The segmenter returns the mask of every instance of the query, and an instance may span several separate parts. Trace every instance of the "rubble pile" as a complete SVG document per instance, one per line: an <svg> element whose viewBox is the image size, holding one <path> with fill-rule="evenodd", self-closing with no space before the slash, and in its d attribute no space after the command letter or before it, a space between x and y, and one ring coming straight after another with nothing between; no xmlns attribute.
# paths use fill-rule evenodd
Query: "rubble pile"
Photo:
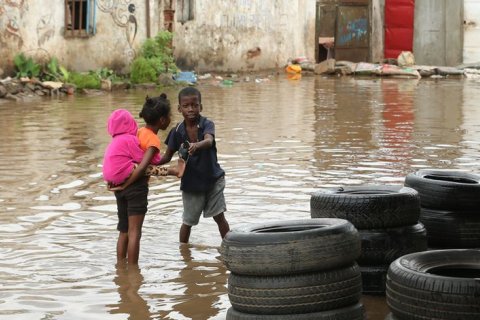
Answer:
<svg viewBox="0 0 480 320"><path fill-rule="evenodd" d="M34 78L21 78L19 79L8 77L0 81L0 98L16 101L29 97L44 96L51 96L70 95L75 92L75 86L60 82L48 81L43 82Z"/></svg>

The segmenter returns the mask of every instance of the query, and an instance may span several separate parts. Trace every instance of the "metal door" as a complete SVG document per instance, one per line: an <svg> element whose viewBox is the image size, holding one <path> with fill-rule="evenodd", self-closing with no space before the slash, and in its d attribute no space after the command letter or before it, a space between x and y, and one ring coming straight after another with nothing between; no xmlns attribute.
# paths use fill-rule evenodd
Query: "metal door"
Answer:
<svg viewBox="0 0 480 320"><path fill-rule="evenodd" d="M335 60L346 60L356 62L369 61L369 12L368 1L360 0L350 1L347 1L356 3L349 5L347 4L337 6L336 18L335 39Z"/></svg>

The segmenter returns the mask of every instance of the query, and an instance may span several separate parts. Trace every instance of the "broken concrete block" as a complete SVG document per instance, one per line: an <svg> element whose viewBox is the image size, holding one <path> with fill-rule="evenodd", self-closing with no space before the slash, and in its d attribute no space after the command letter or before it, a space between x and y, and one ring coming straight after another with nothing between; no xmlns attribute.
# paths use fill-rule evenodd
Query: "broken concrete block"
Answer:
<svg viewBox="0 0 480 320"><path fill-rule="evenodd" d="M314 73L317 74L331 74L335 73L335 59L328 59L324 61L315 65L314 69Z"/></svg>

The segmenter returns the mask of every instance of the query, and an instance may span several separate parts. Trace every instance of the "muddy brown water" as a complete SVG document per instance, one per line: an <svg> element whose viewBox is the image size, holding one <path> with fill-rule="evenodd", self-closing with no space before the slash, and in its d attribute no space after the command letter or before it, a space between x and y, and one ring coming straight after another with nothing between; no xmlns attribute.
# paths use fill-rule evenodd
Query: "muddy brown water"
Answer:
<svg viewBox="0 0 480 320"><path fill-rule="evenodd" d="M178 234L182 210L179 181L174 178L152 178L149 199L149 209L144 226L139 269L115 265L116 217L114 197L106 188L101 175L102 156L109 139L105 128L106 118L114 108L126 108L137 114L147 92L139 90L130 92L36 100L19 104L0 100L0 319L223 319L230 305L226 289L228 272L219 259L218 248L221 242L214 221L204 219L192 230L191 245L179 247ZM198 86L203 93L204 115L215 120L220 162L227 174L226 200L228 208L227 217L232 228L242 224L275 220L308 219L310 193L320 188L347 185L378 184L402 184L406 174L421 168L445 168L478 171L480 142L480 83L466 80L411 80L305 77L299 81L286 80L282 75L269 81L236 83L231 87L222 87L206 81ZM369 319L380 320L389 312L384 297L363 297ZM181 119L175 108L177 90L167 91L174 104L173 124Z"/></svg>

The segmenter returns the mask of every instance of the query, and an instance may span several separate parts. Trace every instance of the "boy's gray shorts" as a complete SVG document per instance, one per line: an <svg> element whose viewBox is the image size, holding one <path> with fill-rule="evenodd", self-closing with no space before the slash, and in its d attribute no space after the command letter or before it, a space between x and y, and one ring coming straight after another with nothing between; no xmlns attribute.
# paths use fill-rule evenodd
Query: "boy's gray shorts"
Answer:
<svg viewBox="0 0 480 320"><path fill-rule="evenodd" d="M198 224L202 211L204 217L213 217L226 211L226 205L224 196L225 180L224 176L221 176L215 183L211 191L195 193L182 191L182 197L184 210L183 215L183 223L190 226L193 226Z"/></svg>

